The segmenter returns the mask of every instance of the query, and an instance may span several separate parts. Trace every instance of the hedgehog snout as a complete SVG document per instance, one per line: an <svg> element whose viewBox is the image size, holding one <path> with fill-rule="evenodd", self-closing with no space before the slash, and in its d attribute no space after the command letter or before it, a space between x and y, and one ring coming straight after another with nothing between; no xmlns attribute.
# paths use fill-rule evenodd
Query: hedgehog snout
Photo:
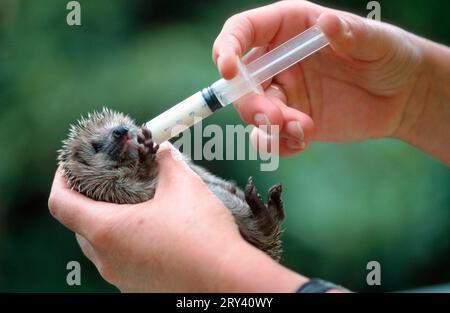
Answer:
<svg viewBox="0 0 450 313"><path fill-rule="evenodd" d="M128 127L124 126L116 126L112 131L112 135L113 133L114 138L119 140L128 135L129 129Z"/></svg>

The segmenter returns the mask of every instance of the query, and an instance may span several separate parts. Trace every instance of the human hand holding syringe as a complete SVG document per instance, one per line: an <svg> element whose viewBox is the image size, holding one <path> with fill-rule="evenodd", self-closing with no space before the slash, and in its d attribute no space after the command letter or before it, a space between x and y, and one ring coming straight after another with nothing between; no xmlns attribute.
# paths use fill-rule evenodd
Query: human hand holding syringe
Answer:
<svg viewBox="0 0 450 313"><path fill-rule="evenodd" d="M267 53L253 61L246 66L238 59L239 74L231 80L220 79L211 85L198 92L151 120L146 125L151 131L153 138L156 143L161 143L177 135L195 123L210 115L215 111L231 103L252 92L258 93L262 93L261 84L315 52L328 45L328 41L318 26L316 25L289 40Z"/></svg>
<svg viewBox="0 0 450 313"><path fill-rule="evenodd" d="M447 89L439 86L446 82L448 48L416 36L392 25L371 20L346 12L334 10L305 1L281 1L270 5L240 13L227 20L213 47L213 58L223 78L231 80L239 73L237 60L247 49L256 48L258 55L265 52L267 47L277 46L304 30L310 25L317 24L330 43L330 47L301 62L295 64L263 83L264 95L251 92L233 103L245 122L256 125L279 125L279 155L289 155L303 150L313 141L349 142L371 138L396 137L418 147L448 163L450 158L443 149L447 141L445 127L441 130L439 135L428 133L434 128L446 122L443 114L434 115L442 109L433 107L440 102L432 99L448 99L446 94L438 95ZM181 105L170 114L163 114L164 118L152 120L148 125L151 129L155 125L174 125L177 121L189 125L183 120L165 120L169 117L180 116L177 112ZM265 133L256 128L252 132L251 139L254 146ZM422 114L424 106L430 109L430 114L414 122L416 116ZM202 93L196 93L197 100L185 102L189 104L202 101ZM196 116L206 116L212 113L207 109ZM193 111L184 106L188 114ZM435 72L441 73L437 80ZM435 90L426 90L433 85ZM410 128L418 123L422 126ZM424 99L425 94L433 95Z"/></svg>

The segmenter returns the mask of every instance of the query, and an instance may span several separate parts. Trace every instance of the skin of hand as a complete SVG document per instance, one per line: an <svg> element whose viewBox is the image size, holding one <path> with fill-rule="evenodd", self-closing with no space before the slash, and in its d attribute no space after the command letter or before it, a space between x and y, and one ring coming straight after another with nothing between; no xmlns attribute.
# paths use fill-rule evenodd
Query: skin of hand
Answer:
<svg viewBox="0 0 450 313"><path fill-rule="evenodd" d="M281 266L265 254L243 240L230 212L208 189L199 176L194 173L182 159L180 153L169 144L164 143L156 156L160 172L155 197L149 201L133 205L120 205L92 200L69 188L60 170L56 173L49 199L49 209L52 215L64 225L76 233L77 240L83 252L95 265L104 279L124 291L142 292L146 291L169 292L196 291L252 291L259 292L280 291L293 292L307 279Z"/></svg>
<svg viewBox="0 0 450 313"><path fill-rule="evenodd" d="M247 49L254 48L243 60L248 62L317 23L330 41L331 45L274 77L271 81L264 84L265 96L252 94L238 101L234 104L245 122L258 126L270 124L280 126L280 155L287 155L301 151L312 141L350 142L370 138L395 137L406 141L450 164L450 133L448 122L450 115L450 94L447 90L450 83L450 53L448 48L428 41L391 25L367 19L345 12L327 8L305 1L287 1L279 2L237 14L228 19L213 45L213 60L217 64L220 74L226 79L232 79L237 73L236 58L242 56ZM252 138L254 146L259 136L266 136L261 129L255 128Z"/></svg>

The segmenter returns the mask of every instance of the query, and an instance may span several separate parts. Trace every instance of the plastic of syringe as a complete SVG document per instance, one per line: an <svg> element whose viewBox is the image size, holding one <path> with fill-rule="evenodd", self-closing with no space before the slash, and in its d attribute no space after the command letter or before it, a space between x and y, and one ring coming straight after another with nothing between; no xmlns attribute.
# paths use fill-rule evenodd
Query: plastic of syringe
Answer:
<svg viewBox="0 0 450 313"><path fill-rule="evenodd" d="M328 40L318 26L313 26L311 28L287 41L249 64L246 68L254 82L258 85L271 78L286 69L307 57L322 48L328 45Z"/></svg>
<svg viewBox="0 0 450 313"><path fill-rule="evenodd" d="M220 101L223 106L233 102L250 92L258 92L258 86L281 72L328 45L328 40L319 27L316 25L294 37L260 57L245 66L240 65L240 75L231 80L227 80L221 79L211 85Z"/></svg>
<svg viewBox="0 0 450 313"><path fill-rule="evenodd" d="M220 79L207 88L212 91L222 107L231 103L251 92L260 92L260 84L307 57L315 52L328 45L328 41L318 26L316 25L289 40L248 64L244 65L239 61L239 74L231 80ZM204 93L199 91L153 119L146 124L152 133L153 139L156 143L160 143L173 137L197 122L212 114L214 110L210 108Z"/></svg>

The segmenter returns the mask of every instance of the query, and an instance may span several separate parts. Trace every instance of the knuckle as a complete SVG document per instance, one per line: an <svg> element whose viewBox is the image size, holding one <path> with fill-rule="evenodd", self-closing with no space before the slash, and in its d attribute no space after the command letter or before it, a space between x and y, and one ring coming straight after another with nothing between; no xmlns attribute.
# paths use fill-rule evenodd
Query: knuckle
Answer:
<svg viewBox="0 0 450 313"><path fill-rule="evenodd" d="M370 37L367 35L373 35L373 32L374 28L372 27L371 20L357 16L351 15L345 15L344 18L348 25L349 31L353 36L350 36L350 39L355 39L353 40L359 41L368 37Z"/></svg>
<svg viewBox="0 0 450 313"><path fill-rule="evenodd" d="M56 216L58 212L59 197L58 196L56 192L51 192L48 199L48 209L52 216Z"/></svg>
<svg viewBox="0 0 450 313"><path fill-rule="evenodd" d="M254 37L253 29L252 24L247 16L245 12L241 13L237 13L226 20L225 24L229 29L233 31L226 34L233 40L242 47L246 42L244 41L248 41L252 42Z"/></svg>
<svg viewBox="0 0 450 313"><path fill-rule="evenodd" d="M233 26L240 23L242 17L242 13L236 13L238 14L234 14L228 18L227 19L225 22L225 25L229 26L229 25Z"/></svg>

